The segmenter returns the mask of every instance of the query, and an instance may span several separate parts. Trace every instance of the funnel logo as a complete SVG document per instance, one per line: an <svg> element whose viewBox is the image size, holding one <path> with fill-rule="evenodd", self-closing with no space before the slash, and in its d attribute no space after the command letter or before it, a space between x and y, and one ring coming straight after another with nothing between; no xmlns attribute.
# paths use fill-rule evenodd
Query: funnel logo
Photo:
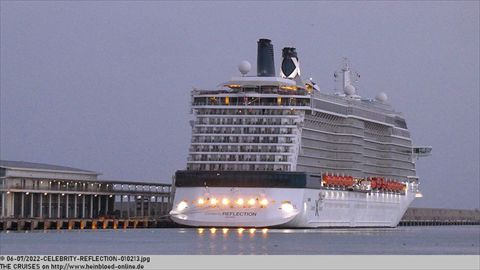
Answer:
<svg viewBox="0 0 480 270"><path fill-rule="evenodd" d="M300 69L299 62L295 48L284 48L282 53L283 57L283 59L280 72L281 77L284 78L293 79L297 77L300 77Z"/></svg>

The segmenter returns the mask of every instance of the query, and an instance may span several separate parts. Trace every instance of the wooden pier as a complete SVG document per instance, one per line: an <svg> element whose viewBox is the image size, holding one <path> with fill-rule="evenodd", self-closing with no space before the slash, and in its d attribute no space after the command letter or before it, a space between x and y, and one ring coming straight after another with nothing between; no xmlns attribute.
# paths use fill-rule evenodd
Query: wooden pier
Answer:
<svg viewBox="0 0 480 270"><path fill-rule="evenodd" d="M469 210L465 209L452 209L430 208L409 208L406 212L399 224L399 226L434 226L457 225L480 225L480 209Z"/></svg>
<svg viewBox="0 0 480 270"><path fill-rule="evenodd" d="M95 230L108 229L124 229L155 228L174 227L175 225L169 218L160 218L156 219L148 218L118 219L113 218L99 219L37 219L39 218L31 219L18 219L8 218L6 219L0 219L0 229L4 231L42 230L76 230L91 229Z"/></svg>

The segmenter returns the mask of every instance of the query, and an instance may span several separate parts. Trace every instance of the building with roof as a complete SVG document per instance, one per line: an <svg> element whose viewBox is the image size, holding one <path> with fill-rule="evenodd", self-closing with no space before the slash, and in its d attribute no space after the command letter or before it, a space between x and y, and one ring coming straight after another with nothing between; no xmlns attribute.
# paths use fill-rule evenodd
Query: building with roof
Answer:
<svg viewBox="0 0 480 270"><path fill-rule="evenodd" d="M171 184L151 182L105 180L98 179L100 173L92 171L63 166L19 161L0 160L0 219L86 219L93 219L101 217L126 218L153 218L167 215L170 207L170 198Z"/></svg>

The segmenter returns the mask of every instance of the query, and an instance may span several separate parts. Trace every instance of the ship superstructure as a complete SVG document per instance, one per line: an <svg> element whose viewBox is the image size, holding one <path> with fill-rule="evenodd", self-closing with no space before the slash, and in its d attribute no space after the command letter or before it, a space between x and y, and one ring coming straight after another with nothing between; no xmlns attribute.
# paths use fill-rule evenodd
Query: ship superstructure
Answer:
<svg viewBox="0 0 480 270"><path fill-rule="evenodd" d="M388 105L386 94L381 93L374 99L365 99L357 95L354 83L360 76L351 70L347 60L334 76L341 82L341 92L333 94L323 93L312 80L302 80L298 56L295 48L288 47L283 49L280 76L275 76L273 46L269 39L260 39L258 43L257 76L247 76L251 65L245 61L240 64L239 69L242 75L225 82L216 90L193 90L191 104L195 120L191 121L192 129L192 138L186 170L177 171L175 182L176 186L174 208L171 213L172 219L178 223L193 226L224 226L247 227L282 226L293 227L319 227L396 226L410 203L418 193L418 179L415 172L415 161L418 156L429 154L431 148L413 148L404 117Z"/></svg>

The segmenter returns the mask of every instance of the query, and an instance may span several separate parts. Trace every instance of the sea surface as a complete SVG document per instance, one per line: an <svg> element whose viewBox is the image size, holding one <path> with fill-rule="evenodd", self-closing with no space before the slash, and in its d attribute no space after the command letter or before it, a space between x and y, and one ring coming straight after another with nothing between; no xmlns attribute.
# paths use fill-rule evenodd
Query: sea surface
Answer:
<svg viewBox="0 0 480 270"><path fill-rule="evenodd" d="M206 228L202 229L190 228L132 229L124 230L93 230L10 232L0 232L0 254L107 254L182 255L203 255L210 254L219 255L226 254L277 255L281 254L298 255L331 255L335 254L352 255L408 254L412 255L421 254L465 254L476 255L480 254L480 226L434 226L430 227L403 227L383 229L262 229L246 229Z"/></svg>

